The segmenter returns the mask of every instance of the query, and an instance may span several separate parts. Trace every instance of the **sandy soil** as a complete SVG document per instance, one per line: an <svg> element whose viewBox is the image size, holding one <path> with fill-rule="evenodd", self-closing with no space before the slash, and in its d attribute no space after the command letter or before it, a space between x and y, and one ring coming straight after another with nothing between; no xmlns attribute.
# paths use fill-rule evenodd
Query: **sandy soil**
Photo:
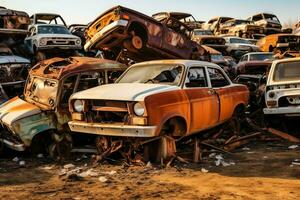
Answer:
<svg viewBox="0 0 300 200"><path fill-rule="evenodd" d="M278 143L261 143L251 144L248 150L244 149L236 150L233 155L223 155L224 159L227 163L233 162L236 164L229 166L215 166L216 157L209 158L200 164L185 164L175 163L175 166L165 169L160 168L160 166L135 166L125 167L121 164L103 164L92 167L90 163L90 158L83 158L76 162L74 161L61 164L56 163L44 158L32 158L25 155L21 158L26 161L25 167L20 167L18 163L12 161L13 156L0 159L0 199L71 199L167 199L273 199L299 199L300 195L300 165L290 165L294 159L300 159L300 147L293 149L288 148L291 144L282 142ZM63 166L68 163L72 163L77 167L81 167L83 171L92 169L96 174L82 178L75 176L60 175L63 170ZM104 182L99 181L99 177L104 177L108 180ZM82 155L77 155L78 159ZM204 172L204 168L209 172Z"/></svg>

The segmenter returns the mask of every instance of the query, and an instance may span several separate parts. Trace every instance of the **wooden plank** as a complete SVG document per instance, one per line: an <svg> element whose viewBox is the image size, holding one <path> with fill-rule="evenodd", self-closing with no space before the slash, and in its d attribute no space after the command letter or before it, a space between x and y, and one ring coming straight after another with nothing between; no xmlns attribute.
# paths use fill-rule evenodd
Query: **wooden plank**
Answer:
<svg viewBox="0 0 300 200"><path fill-rule="evenodd" d="M278 136L285 139L290 141L291 142L300 143L300 139L297 138L281 131L271 128L267 128L267 130L268 132Z"/></svg>

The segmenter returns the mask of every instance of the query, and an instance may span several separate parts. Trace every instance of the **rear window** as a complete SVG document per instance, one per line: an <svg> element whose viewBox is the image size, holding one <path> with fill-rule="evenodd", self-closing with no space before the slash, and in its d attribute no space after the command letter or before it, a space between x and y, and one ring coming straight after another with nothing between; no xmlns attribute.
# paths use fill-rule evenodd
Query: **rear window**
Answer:
<svg viewBox="0 0 300 200"><path fill-rule="evenodd" d="M293 62L286 62L277 64L274 71L273 80L278 82L287 81L300 81L300 61L295 61Z"/></svg>

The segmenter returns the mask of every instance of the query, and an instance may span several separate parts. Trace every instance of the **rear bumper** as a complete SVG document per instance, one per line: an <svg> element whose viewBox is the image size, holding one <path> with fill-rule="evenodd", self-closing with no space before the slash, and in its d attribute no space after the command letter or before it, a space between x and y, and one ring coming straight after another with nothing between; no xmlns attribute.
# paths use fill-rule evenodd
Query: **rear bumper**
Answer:
<svg viewBox="0 0 300 200"><path fill-rule="evenodd" d="M94 45L96 43L97 43L108 34L112 32L118 28L121 27L126 27L128 23L128 21L126 20L117 20L106 26L101 30L94 35L90 40L88 40L84 46L85 51L89 51Z"/></svg>
<svg viewBox="0 0 300 200"><path fill-rule="evenodd" d="M75 132L79 132L83 133L100 135L111 136L132 137L154 137L156 132L157 127L155 126L146 126L126 125L106 124L97 124L81 122L73 121L71 121L68 123L71 130L71 131Z"/></svg>

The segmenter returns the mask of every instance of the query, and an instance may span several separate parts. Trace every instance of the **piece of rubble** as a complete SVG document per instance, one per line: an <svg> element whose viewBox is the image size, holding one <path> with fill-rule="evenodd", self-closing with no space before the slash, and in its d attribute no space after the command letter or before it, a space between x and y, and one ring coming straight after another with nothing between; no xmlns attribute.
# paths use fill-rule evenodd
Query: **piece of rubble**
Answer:
<svg viewBox="0 0 300 200"><path fill-rule="evenodd" d="M148 161L148 163L146 165L147 168L152 168L152 165L150 161Z"/></svg>
<svg viewBox="0 0 300 200"><path fill-rule="evenodd" d="M242 150L247 151L251 150L249 149L251 148L245 147L243 148L242 149Z"/></svg>
<svg viewBox="0 0 300 200"><path fill-rule="evenodd" d="M208 173L210 171L204 168L201 168L201 172L204 173Z"/></svg>
<svg viewBox="0 0 300 200"><path fill-rule="evenodd" d="M106 172L107 175L113 175L117 173L115 170L113 170L109 172Z"/></svg>
<svg viewBox="0 0 300 200"><path fill-rule="evenodd" d="M300 162L294 162L293 160L292 165L296 165L300 166Z"/></svg>
<svg viewBox="0 0 300 200"><path fill-rule="evenodd" d="M295 149L299 147L298 145L292 145L287 148L289 149Z"/></svg>
<svg viewBox="0 0 300 200"><path fill-rule="evenodd" d="M18 159L20 158L16 157L12 159L12 161L17 162L20 160Z"/></svg>
<svg viewBox="0 0 300 200"><path fill-rule="evenodd" d="M24 167L26 163L24 162L26 161L19 161L19 166Z"/></svg>
<svg viewBox="0 0 300 200"><path fill-rule="evenodd" d="M71 164L66 164L66 166L65 164L63 168L68 170L76 168L75 167L75 165Z"/></svg>
<svg viewBox="0 0 300 200"><path fill-rule="evenodd" d="M88 170L83 172L79 174L79 176L84 177L89 177L87 176L91 177L95 177L99 175L100 174L92 169L90 169Z"/></svg>
<svg viewBox="0 0 300 200"><path fill-rule="evenodd" d="M43 154L39 154L38 153L37 158L43 158L45 156Z"/></svg>
<svg viewBox="0 0 300 200"><path fill-rule="evenodd" d="M109 180L104 176L100 176L98 180L103 183L107 182Z"/></svg>

